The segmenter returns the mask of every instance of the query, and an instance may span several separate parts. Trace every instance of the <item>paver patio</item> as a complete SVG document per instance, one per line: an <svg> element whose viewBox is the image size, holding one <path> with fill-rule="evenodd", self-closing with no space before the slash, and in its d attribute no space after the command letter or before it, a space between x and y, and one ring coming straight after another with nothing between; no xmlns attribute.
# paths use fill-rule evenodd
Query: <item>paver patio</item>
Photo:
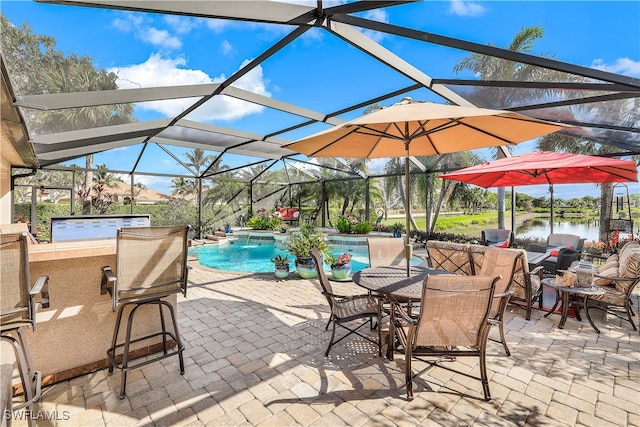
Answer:
<svg viewBox="0 0 640 427"><path fill-rule="evenodd" d="M37 425L112 426L131 425L290 426L493 425L533 425L640 426L640 334L610 315L605 322L597 311L593 317L603 333L597 335L587 322L569 318L564 330L557 328L559 314L544 318L542 312L534 310L531 321L525 321L523 309L510 306L504 331L513 356L506 357L499 343L489 343L488 363L492 401L483 402L480 382L440 369L428 369L416 381L414 401L406 401L402 355L391 361L377 356L374 345L353 336L333 347L329 359L323 356L330 333L325 330L329 308L316 280L275 280L272 274L240 274L216 271L197 266L191 272L187 298L179 298L179 321L185 346L185 376L180 376L176 357L130 372L125 400L119 400L119 375L110 376L103 370L45 388L39 408L44 415L56 415L59 420L39 420ZM461 360L453 363L477 374L477 360ZM356 285L340 283L340 292L363 292ZM634 295L634 311L640 307L638 290ZM414 362L414 370L427 369L425 364ZM14 425L25 425L24 421L14 421Z"/></svg>

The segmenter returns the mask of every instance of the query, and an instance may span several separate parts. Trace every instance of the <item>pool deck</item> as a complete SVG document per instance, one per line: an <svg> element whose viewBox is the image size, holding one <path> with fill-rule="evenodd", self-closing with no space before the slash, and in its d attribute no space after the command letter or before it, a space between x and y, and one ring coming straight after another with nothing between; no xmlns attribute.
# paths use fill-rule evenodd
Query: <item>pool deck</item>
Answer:
<svg viewBox="0 0 640 427"><path fill-rule="evenodd" d="M499 343L489 342L487 366L493 400L483 402L480 382L440 369L428 369L425 364L414 362L414 370L423 372L415 382L415 400L406 401L401 356L392 361L377 356L374 346L362 339L351 337L334 346L328 359L324 355L330 332L325 331L329 309L316 280L300 280L293 275L279 282L270 274L236 274L196 266L190 273L188 296L178 300L179 322L185 346L186 374L179 375L176 357L157 362L130 373L126 399L119 400L119 375L109 376L105 369L44 388L39 409L50 416L55 409L58 420L39 421L37 425L80 426L121 426L128 425L187 426L449 426L457 425L546 426L640 426L640 334L616 318L594 317L602 333L597 335L587 322L570 318L562 331L556 327L560 316L543 317L544 312L534 310L531 321L525 321L522 308L509 307L505 324L506 338L513 356L507 357ZM461 358L454 366L477 373L477 360ZM353 283L340 283L339 293L362 292ZM634 309L640 306L639 292L633 294ZM24 421L14 421L13 426L27 425Z"/></svg>

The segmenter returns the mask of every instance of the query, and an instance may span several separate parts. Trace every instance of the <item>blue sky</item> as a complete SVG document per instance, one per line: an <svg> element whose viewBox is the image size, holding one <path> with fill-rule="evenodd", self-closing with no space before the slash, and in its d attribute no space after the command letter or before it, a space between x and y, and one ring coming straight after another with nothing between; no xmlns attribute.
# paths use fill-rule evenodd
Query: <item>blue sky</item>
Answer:
<svg viewBox="0 0 640 427"><path fill-rule="evenodd" d="M27 1L3 0L2 13L15 24L29 23L36 33L54 36L60 51L93 57L97 67L107 68L118 73L121 88L220 82L291 30L267 24L242 24L226 21L125 12L113 10L44 4ZM464 1L431 1L388 8L364 15L368 18L480 43L505 47L523 27L541 25L544 29L544 37L536 43L532 54L550 53L558 60L640 78L640 2L636 1ZM398 88L398 84L377 64L366 56L354 54L354 50L325 32L314 29L239 81L236 86L287 102L298 103L310 91L334 90L345 93L351 90L369 94L364 99ZM269 112L260 107L225 97L207 106L190 118L237 129L251 129L260 135L296 122L290 117ZM434 46L429 48L430 54L413 58L412 64L435 78L469 78L473 76L453 73L453 66L465 56L466 52ZM141 121L172 116L191 104L194 100L174 100L137 105L136 116ZM127 169L138 154L133 151L99 155L95 162L108 164L111 169ZM368 33L385 47L401 56L415 48L415 42L374 33ZM303 106L319 112L330 112L348 105L339 97L309 97L309 104ZM593 185L556 186L555 195L560 199L600 194ZM158 152L158 158L149 157L141 167L152 171L161 162L166 173L185 173L171 158ZM547 188L521 187L516 190L536 196L548 195ZM515 148L514 154L533 150L533 143L525 143ZM291 140L308 135L313 128L286 136ZM161 182L147 181L150 187L160 189ZM175 153L180 155L187 150L178 148ZM442 102L436 96L431 101Z"/></svg>

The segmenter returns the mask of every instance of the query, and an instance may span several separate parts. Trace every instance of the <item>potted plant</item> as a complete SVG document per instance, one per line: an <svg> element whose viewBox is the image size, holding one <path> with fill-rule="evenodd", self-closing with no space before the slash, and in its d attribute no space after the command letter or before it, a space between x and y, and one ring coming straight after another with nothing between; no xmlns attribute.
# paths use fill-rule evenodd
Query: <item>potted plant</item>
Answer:
<svg viewBox="0 0 640 427"><path fill-rule="evenodd" d="M331 266L332 276L336 279L340 280L347 279L351 273L352 267L351 262L352 254L344 253L336 257L330 254L325 257L325 263Z"/></svg>
<svg viewBox="0 0 640 427"><path fill-rule="evenodd" d="M329 249L329 245L324 234L316 229L315 226L308 224L301 225L301 231L292 235L289 245L289 251L296 257L295 262L297 271L301 278L310 279L317 277L317 271L311 253L312 248L316 247L322 253L326 256Z"/></svg>
<svg viewBox="0 0 640 427"><path fill-rule="evenodd" d="M404 224L400 222L396 222L390 226L390 228L393 234L393 237L401 237L403 232L405 231L405 226Z"/></svg>
<svg viewBox="0 0 640 427"><path fill-rule="evenodd" d="M275 274L276 278L283 279L288 277L289 273L289 260L288 256L282 255L277 255L270 260L275 264Z"/></svg>
<svg viewBox="0 0 640 427"><path fill-rule="evenodd" d="M231 225L228 221L225 225L225 230L224 230L226 234L232 233L232 230Z"/></svg>

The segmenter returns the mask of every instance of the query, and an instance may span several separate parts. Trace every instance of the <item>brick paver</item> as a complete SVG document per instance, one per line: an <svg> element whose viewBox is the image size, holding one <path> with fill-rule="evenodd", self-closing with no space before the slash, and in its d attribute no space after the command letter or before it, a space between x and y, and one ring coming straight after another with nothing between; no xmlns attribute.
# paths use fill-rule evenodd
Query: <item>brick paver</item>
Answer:
<svg viewBox="0 0 640 427"><path fill-rule="evenodd" d="M50 413L57 409L58 418L41 424L62 426L183 425L200 426L295 426L514 425L614 425L619 426L638 425L640 394L640 334L633 331L628 323L594 313L600 336L586 323L569 318L563 330L557 329L558 314L545 318L535 309L531 321L524 320L524 311L516 307L509 308L505 325L506 337L513 356L507 357L499 343L489 342L487 363L493 400L484 402L480 382L416 362L413 370L424 370L414 384L415 400L407 402L404 386L403 357L397 356L393 362L377 356L374 345L353 336L334 346L328 358L323 357L330 333L324 330L329 309L316 281L293 278L277 282L271 275L246 275L215 271L197 266L191 271L188 298L178 298L179 321L185 346L185 375L178 374L177 358L166 359L130 373L125 400L119 400L119 375L110 376L103 370L45 388L39 408ZM463 358L454 364L468 373L477 374L477 361ZM334 285L339 293L362 293L355 284L343 283ZM634 307L640 307L640 298L634 293ZM24 421L14 421L13 426L27 425Z"/></svg>

